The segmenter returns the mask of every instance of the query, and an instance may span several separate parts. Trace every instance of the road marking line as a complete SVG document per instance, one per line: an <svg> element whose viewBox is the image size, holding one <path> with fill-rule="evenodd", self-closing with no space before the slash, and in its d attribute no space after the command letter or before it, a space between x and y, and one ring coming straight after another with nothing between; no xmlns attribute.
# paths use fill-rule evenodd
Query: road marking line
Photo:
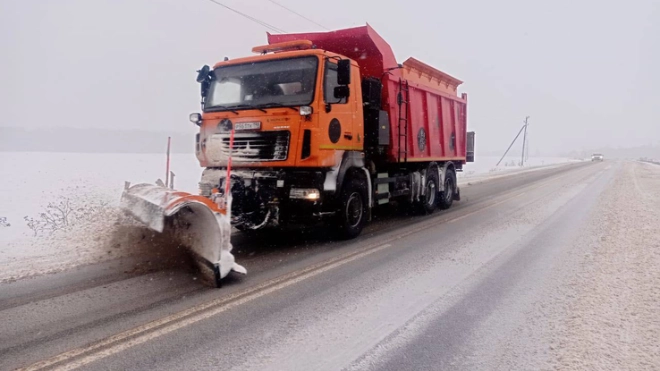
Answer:
<svg viewBox="0 0 660 371"><path fill-rule="evenodd" d="M60 370L72 370L95 361L120 352L131 347L135 346L216 315L235 307L254 300L302 281L384 249L388 248L392 244L384 244L365 251L348 256L321 267L314 266L301 272L296 272L278 280L274 283L270 281L260 285L245 293L201 304L180 312L115 335L89 346L77 348L19 370L37 370L52 366L58 363L64 362L87 353L97 350L99 351L56 368ZM110 347L106 349L98 350L105 347Z"/></svg>
<svg viewBox="0 0 660 371"><path fill-rule="evenodd" d="M79 347L20 369L26 371L39 370L72 360L71 362L55 367L59 370L72 370L135 346L216 315L235 307L254 300L302 281L392 246L388 243L381 243L366 248L360 252L354 252L272 279L247 290L207 302L120 333L87 346ZM422 230L431 228L439 223L451 223L501 204L526 193L521 192L453 219L441 220L434 223L424 223L418 227L390 238L389 241L395 241ZM536 189L550 182L563 178L569 174L565 174L538 184L530 189ZM74 359L83 356L79 359Z"/></svg>

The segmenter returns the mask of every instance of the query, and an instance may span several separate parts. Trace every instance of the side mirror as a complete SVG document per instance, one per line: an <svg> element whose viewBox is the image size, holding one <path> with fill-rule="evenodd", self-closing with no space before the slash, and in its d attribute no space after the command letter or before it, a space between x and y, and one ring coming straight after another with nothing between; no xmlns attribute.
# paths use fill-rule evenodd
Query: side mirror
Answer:
<svg viewBox="0 0 660 371"><path fill-rule="evenodd" d="M350 89L348 86L342 85L344 86L338 86L334 88L333 94L335 99L341 100L350 96Z"/></svg>
<svg viewBox="0 0 660 371"><path fill-rule="evenodd" d="M200 85L200 93L202 98L206 98L207 95L210 87L210 81L206 80L204 81L202 81Z"/></svg>
<svg viewBox="0 0 660 371"><path fill-rule="evenodd" d="M201 69L197 71L198 73L196 80L199 83L206 81L210 73L210 68L208 65L204 65Z"/></svg>
<svg viewBox="0 0 660 371"><path fill-rule="evenodd" d="M200 93L203 100L207 96L208 90L210 86L210 68L208 65L204 65L201 69L197 71L198 73L196 80L200 85Z"/></svg>
<svg viewBox="0 0 660 371"><path fill-rule="evenodd" d="M351 67L350 60L346 59L338 60L337 79L337 85L349 85L351 81Z"/></svg>
<svg viewBox="0 0 660 371"><path fill-rule="evenodd" d="M189 116L189 120L194 124L198 126L201 126L202 122L202 118L201 114L197 113L191 113Z"/></svg>

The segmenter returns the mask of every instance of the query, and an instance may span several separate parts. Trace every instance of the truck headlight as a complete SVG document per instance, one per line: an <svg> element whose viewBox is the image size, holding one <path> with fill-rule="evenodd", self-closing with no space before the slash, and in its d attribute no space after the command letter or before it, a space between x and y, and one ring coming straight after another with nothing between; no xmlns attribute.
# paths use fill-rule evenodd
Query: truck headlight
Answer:
<svg viewBox="0 0 660 371"><path fill-rule="evenodd" d="M299 111L301 116L307 116L312 114L313 110L311 106L300 106L300 107Z"/></svg>
<svg viewBox="0 0 660 371"><path fill-rule="evenodd" d="M303 189L301 188L291 188L289 197L292 199L302 199L314 201L318 200L320 197L320 192L318 189L308 188Z"/></svg>

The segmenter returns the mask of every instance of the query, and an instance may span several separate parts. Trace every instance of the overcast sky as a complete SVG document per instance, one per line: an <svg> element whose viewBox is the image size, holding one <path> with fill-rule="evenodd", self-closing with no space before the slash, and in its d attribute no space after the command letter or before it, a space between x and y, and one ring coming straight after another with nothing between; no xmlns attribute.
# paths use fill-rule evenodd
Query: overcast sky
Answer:
<svg viewBox="0 0 660 371"><path fill-rule="evenodd" d="M523 118L529 114L532 152L548 153L601 146L630 146L660 143L660 0L555 0L373 1L339 0L315 2L307 0L276 0L331 29L371 24L391 45L400 62L411 55L465 81L461 91L469 93L469 128L478 132L478 145L489 150L505 149L522 124ZM187 119L188 113L198 111L199 92L194 71L204 64L212 64L226 56L232 58L249 55L252 46L266 44L266 28L206 0L0 0L0 126L130 128L195 133ZM217 0L288 32L321 31L317 26L265 0Z"/></svg>

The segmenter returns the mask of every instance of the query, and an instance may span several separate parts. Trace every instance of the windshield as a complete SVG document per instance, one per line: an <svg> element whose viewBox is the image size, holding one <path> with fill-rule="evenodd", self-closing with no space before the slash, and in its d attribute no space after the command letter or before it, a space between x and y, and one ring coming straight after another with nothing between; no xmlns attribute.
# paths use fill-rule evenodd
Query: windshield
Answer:
<svg viewBox="0 0 660 371"><path fill-rule="evenodd" d="M313 100L318 61L316 57L307 57L273 60L220 67L214 70L211 83L205 104L205 110L214 111L218 110L255 108L273 106L296 106L310 104Z"/></svg>

